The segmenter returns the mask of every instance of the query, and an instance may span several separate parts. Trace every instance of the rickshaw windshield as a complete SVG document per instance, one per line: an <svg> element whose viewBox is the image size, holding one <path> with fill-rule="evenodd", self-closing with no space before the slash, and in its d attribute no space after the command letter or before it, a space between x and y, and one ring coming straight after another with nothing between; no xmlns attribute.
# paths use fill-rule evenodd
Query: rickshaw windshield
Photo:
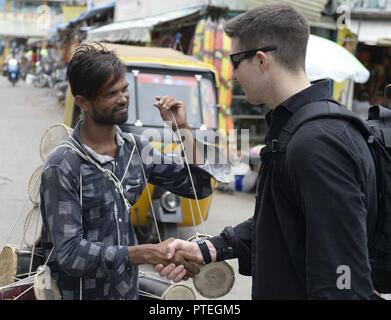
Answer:
<svg viewBox="0 0 391 320"><path fill-rule="evenodd" d="M203 115L205 126L209 128L217 128L217 117L216 98L212 81L207 78L202 78L200 83L201 89L202 113L200 109L198 83L195 75L178 75L144 72L140 72L137 76L138 119L136 117L136 110L135 77L133 73L127 73L127 79L129 83L130 98L129 113L129 123L134 123L138 120L142 122L144 126L163 127L163 122L158 111L153 105L156 96L161 96L170 95L184 102L186 109L188 123L191 128L199 128L203 122L201 118Z"/></svg>

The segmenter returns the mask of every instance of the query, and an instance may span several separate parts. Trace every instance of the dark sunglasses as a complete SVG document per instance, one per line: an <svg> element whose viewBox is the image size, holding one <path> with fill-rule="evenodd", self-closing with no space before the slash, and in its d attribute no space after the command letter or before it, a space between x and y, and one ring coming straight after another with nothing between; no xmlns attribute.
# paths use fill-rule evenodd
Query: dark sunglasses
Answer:
<svg viewBox="0 0 391 320"><path fill-rule="evenodd" d="M277 49L277 47L275 46L269 46L267 47L260 48L258 49L254 49L237 53L231 54L230 56L231 62L235 70L236 69L237 69L240 64L243 60L247 59L255 55L258 51L267 52L273 51Z"/></svg>

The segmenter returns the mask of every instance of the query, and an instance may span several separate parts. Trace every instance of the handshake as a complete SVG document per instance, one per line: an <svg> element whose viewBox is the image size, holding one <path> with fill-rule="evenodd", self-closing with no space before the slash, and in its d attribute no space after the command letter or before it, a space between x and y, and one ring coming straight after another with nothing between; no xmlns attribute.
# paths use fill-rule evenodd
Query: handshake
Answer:
<svg viewBox="0 0 391 320"><path fill-rule="evenodd" d="M137 265L142 264L150 264L154 266L155 271L159 272L160 276L164 277L175 282L178 282L182 280L187 280L199 273L202 266L205 262L200 247L197 243L182 240L178 239L170 238L158 244L146 244L130 247L128 249L129 257L132 263ZM216 249L210 241L205 240L206 245L210 255L210 262L216 261Z"/></svg>

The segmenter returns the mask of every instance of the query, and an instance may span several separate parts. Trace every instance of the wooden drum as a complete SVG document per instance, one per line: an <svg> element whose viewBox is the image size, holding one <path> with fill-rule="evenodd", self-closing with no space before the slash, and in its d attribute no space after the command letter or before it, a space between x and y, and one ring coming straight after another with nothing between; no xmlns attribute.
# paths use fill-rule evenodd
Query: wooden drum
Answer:
<svg viewBox="0 0 391 320"><path fill-rule="evenodd" d="M26 278L29 273L31 258L32 260L32 267L31 271L34 272L37 270L37 267L44 264L44 257L40 249L35 249L33 255L30 249L23 248L21 249L15 246L7 245L2 249L0 256L0 286L5 286L10 284L20 279Z"/></svg>
<svg viewBox="0 0 391 320"><path fill-rule="evenodd" d="M0 287L0 300L61 300L61 296L60 292L56 283L50 274L50 270L47 266L44 270L42 265L36 274L28 277L6 286Z"/></svg>

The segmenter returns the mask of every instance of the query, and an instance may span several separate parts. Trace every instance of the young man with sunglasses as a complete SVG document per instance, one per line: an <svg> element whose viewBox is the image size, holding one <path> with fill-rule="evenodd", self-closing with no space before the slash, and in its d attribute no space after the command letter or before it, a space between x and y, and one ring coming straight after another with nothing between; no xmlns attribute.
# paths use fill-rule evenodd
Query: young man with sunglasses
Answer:
<svg viewBox="0 0 391 320"><path fill-rule="evenodd" d="M202 256L205 263L238 257L240 273L253 276L252 299L374 299L370 264L367 247L367 220L376 210L376 193L375 168L369 149L361 134L352 124L340 119L324 118L307 122L296 131L288 145L282 145L279 140L287 131L288 121L310 103L313 108L318 108L332 98L331 83L326 80L310 83L305 72L305 62L309 31L308 23L298 12L283 3L260 6L235 18L225 25L225 31L232 38L233 46L231 58L236 78L251 104L268 104L272 109L266 116L269 127L266 139L267 147L261 152L262 164L260 179L257 186L255 212L253 217L234 227L226 227L221 234L199 244L176 240L168 246L168 257L172 256L175 250L181 249ZM175 273L175 267L158 265L154 267L163 276L172 277Z"/></svg>

